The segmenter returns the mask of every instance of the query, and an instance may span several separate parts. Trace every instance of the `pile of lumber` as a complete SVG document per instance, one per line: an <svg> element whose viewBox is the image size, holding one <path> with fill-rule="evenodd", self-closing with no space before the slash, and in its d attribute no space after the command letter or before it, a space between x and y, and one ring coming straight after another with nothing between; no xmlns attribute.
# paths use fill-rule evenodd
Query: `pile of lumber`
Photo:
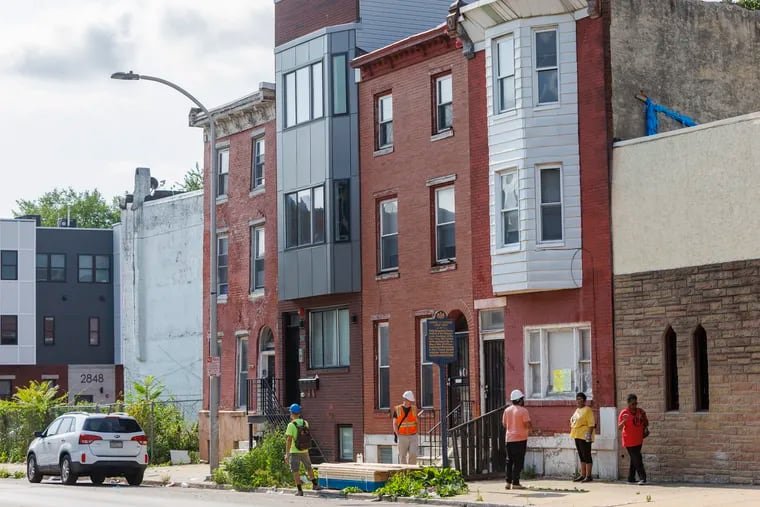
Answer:
<svg viewBox="0 0 760 507"><path fill-rule="evenodd" d="M319 483L322 487L333 489L343 489L347 487L357 487L366 492L371 492L385 485L391 475L406 470L421 470L420 466L413 465L372 463L324 463L314 466L318 469Z"/></svg>

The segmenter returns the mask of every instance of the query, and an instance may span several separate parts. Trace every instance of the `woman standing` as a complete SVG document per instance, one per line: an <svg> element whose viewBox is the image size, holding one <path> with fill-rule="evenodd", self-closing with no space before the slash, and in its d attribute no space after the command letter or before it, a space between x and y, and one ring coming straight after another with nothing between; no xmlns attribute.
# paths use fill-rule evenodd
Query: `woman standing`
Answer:
<svg viewBox="0 0 760 507"><path fill-rule="evenodd" d="M644 438L649 435L648 424L648 419L645 411L639 408L637 402L637 396L634 394L629 394L627 398L627 408L621 411L618 420L618 427L622 432L622 444L626 449L630 458L630 463L628 477L627 479L629 483L636 483L636 474L638 474L639 479L638 485L643 485L647 484L646 473L641 452Z"/></svg>
<svg viewBox="0 0 760 507"><path fill-rule="evenodd" d="M574 479L574 482L592 482L592 463L591 447L594 439L595 419L593 412L590 407L586 406L587 397L584 392L579 392L576 396L577 407L570 420L571 429L570 436L574 439L580 460L580 475Z"/></svg>

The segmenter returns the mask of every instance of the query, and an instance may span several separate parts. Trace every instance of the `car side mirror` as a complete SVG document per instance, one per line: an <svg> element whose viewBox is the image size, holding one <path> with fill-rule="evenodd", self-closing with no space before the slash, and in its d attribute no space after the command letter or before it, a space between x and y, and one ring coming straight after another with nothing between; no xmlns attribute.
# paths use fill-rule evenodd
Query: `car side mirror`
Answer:
<svg viewBox="0 0 760 507"><path fill-rule="evenodd" d="M35 431L34 434L35 437L43 437L43 432L41 431Z"/></svg>

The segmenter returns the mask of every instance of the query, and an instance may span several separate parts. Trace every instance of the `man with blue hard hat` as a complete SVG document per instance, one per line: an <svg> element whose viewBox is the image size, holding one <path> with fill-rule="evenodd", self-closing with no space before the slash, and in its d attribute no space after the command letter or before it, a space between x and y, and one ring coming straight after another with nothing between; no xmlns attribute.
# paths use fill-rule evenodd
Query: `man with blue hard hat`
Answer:
<svg viewBox="0 0 760 507"><path fill-rule="evenodd" d="M286 448L284 461L289 463L290 469L293 474L297 489L296 496L303 496L302 485L300 471L300 466L303 465L312 484L312 489L317 491L322 489L315 478L309 454L309 450L311 446L311 436L308 422L303 419L301 415L302 410L299 404L295 403L290 406L290 421L286 430Z"/></svg>

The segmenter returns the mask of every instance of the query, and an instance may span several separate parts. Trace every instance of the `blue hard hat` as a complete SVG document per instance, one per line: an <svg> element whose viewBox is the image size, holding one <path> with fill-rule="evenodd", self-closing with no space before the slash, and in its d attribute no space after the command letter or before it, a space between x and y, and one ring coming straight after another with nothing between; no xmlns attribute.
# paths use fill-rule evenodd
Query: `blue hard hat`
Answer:
<svg viewBox="0 0 760 507"><path fill-rule="evenodd" d="M295 403L291 405L289 411L291 412L289 413L300 414L301 412L301 407L299 404Z"/></svg>

